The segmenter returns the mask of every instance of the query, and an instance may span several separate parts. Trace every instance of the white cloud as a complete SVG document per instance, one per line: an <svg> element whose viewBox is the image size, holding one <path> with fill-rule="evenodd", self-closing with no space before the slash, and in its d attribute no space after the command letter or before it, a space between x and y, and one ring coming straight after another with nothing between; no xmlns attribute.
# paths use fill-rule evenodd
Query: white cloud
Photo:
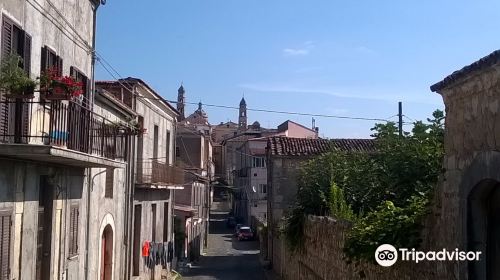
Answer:
<svg viewBox="0 0 500 280"><path fill-rule="evenodd" d="M310 52L315 46L314 42L309 40L304 42L301 47L295 48L287 48L283 49L283 55L286 56L304 56L310 54Z"/></svg>
<svg viewBox="0 0 500 280"><path fill-rule="evenodd" d="M314 94L322 94L342 98L362 99L369 100L376 100L392 102L400 101L434 105L442 105L442 101L439 96L426 93L410 93L406 90L404 95L399 94L390 94L377 92L374 90L368 91L357 89L345 89L341 91L333 88L318 88L300 87L285 85L246 84L240 84L238 87L257 92L276 93Z"/></svg>
<svg viewBox="0 0 500 280"><path fill-rule="evenodd" d="M309 54L309 50L307 49L298 49L286 48L284 49L283 50L283 55L288 56L304 56Z"/></svg>

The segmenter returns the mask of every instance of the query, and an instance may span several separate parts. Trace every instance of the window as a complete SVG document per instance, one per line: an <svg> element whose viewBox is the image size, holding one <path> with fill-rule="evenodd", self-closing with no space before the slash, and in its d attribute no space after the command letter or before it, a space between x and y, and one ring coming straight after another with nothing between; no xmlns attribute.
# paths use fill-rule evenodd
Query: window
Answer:
<svg viewBox="0 0 500 280"><path fill-rule="evenodd" d="M70 208L70 214L69 235L69 256L71 257L77 255L79 251L78 244L79 221L79 206L77 205L72 205Z"/></svg>
<svg viewBox="0 0 500 280"><path fill-rule="evenodd" d="M262 194L266 194L267 192L267 185L265 184L259 184L259 192Z"/></svg>
<svg viewBox="0 0 500 280"><path fill-rule="evenodd" d="M63 59L60 57L52 50L48 47L47 46L43 46L41 50L41 72L43 72L47 70L48 69L57 69L59 75L61 76L63 71Z"/></svg>
<svg viewBox="0 0 500 280"><path fill-rule="evenodd" d="M153 160L157 160L158 159L158 155L159 135L159 129L157 125L154 125L153 145Z"/></svg>
<svg viewBox="0 0 500 280"><path fill-rule="evenodd" d="M171 135L170 131L167 130L166 145L166 155L165 155L166 157L165 162L166 164L170 164L170 147Z"/></svg>
<svg viewBox="0 0 500 280"><path fill-rule="evenodd" d="M134 210L134 219L133 252L133 276L139 276L139 272L141 256L141 236L142 210L142 206L140 205L135 205Z"/></svg>
<svg viewBox="0 0 500 280"><path fill-rule="evenodd" d="M11 211L6 211L4 212L0 212L0 237L1 235L0 244L0 279L10 279L10 255L11 233Z"/></svg>
<svg viewBox="0 0 500 280"><path fill-rule="evenodd" d="M2 15L1 43L0 48L0 57L2 60L8 58L6 57L12 54L17 54L22 58L19 67L23 68L28 75L30 74L31 64L31 37L5 15ZM10 134L9 121L11 114L10 110L15 109L8 106L3 106L0 109L0 132L5 135ZM16 141L23 142L27 142L27 138L23 137L23 139L17 139L21 134L28 135L29 129L29 122L27 117L29 108L26 102L22 107L23 116L22 120L23 124L21 127L22 131L16 130L15 134L19 134L16 137ZM6 100L5 95L0 91L0 101Z"/></svg>
<svg viewBox="0 0 500 280"><path fill-rule="evenodd" d="M180 157L180 147L176 147L176 157Z"/></svg>
<svg viewBox="0 0 500 280"><path fill-rule="evenodd" d="M106 172L105 191L105 198L113 198L114 179L114 168L107 168Z"/></svg>
<svg viewBox="0 0 500 280"><path fill-rule="evenodd" d="M151 240L154 242L156 242L156 233L157 215L157 206L156 204L152 204L152 235Z"/></svg>
<svg viewBox="0 0 500 280"><path fill-rule="evenodd" d="M20 66L22 68L29 74L31 65L31 36L25 32L11 20L3 14L2 27L2 31L1 38L2 36L1 47L1 56L4 60L8 55L12 54L16 54L20 56L23 60Z"/></svg>
<svg viewBox="0 0 500 280"><path fill-rule="evenodd" d="M253 162L252 163L252 167L266 167L265 160L265 158L261 157L254 157L252 158Z"/></svg>
<svg viewBox="0 0 500 280"><path fill-rule="evenodd" d="M89 88L90 90L89 79L84 74L75 67L71 66L70 69L70 76L72 77L78 82L82 83L83 97L83 105L88 106L90 105L88 101L89 99Z"/></svg>

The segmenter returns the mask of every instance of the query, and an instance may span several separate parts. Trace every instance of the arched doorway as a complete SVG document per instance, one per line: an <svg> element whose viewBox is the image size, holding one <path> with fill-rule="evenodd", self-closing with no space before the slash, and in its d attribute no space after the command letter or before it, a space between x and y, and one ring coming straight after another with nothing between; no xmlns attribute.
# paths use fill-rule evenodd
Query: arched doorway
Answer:
<svg viewBox="0 0 500 280"><path fill-rule="evenodd" d="M481 181L472 188L467 200L468 207L467 220L467 242L469 251L479 251L483 253L479 261L474 261L469 263L469 280L487 280L500 279L500 186L500 182L491 179L487 179Z"/></svg>
<svg viewBox="0 0 500 280"><path fill-rule="evenodd" d="M111 226L107 225L104 230L101 239L101 263L100 280L112 280L113 258L113 230Z"/></svg>

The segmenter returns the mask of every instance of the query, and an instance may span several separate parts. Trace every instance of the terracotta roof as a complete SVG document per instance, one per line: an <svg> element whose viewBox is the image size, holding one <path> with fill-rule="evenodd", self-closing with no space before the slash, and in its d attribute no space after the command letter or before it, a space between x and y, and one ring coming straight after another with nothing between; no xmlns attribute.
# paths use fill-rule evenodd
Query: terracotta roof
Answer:
<svg viewBox="0 0 500 280"><path fill-rule="evenodd" d="M295 138L279 136L280 137L270 137L268 141L268 147L272 155L285 156L310 156L322 154L335 149L345 151L368 152L372 152L375 148L373 139L317 139Z"/></svg>
<svg viewBox="0 0 500 280"><path fill-rule="evenodd" d="M375 150L375 140L373 139L332 139L330 140L332 144L334 149L345 151L354 152L374 152Z"/></svg>
<svg viewBox="0 0 500 280"><path fill-rule="evenodd" d="M469 65L464 67L461 69L454 72L450 75L445 78L441 81L435 84L430 87L431 91L437 92L447 87L468 75L476 71L478 71L494 65L500 63L500 50L497 50L492 53Z"/></svg>

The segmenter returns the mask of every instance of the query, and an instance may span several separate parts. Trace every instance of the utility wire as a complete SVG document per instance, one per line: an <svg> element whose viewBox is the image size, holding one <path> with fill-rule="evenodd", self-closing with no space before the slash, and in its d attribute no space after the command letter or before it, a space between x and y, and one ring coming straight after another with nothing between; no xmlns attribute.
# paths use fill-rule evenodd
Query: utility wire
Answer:
<svg viewBox="0 0 500 280"><path fill-rule="evenodd" d="M389 122L391 117L387 119L377 118L358 117L334 115L297 112L263 109L247 108L248 111L262 112L267 113L282 114L304 116L318 117L342 119ZM125 80L122 77L119 73L101 54L94 50L94 53L98 61L106 71L125 89L140 98L151 99L155 99L161 101L165 101L164 99L156 98L151 98L137 95L132 89L127 87L131 85ZM51 1L47 1L48 3L59 16L80 40L82 42L77 42L70 38L74 43L87 50L93 51L92 50L88 43L78 32L57 8ZM42 13L47 19L50 14L52 24L53 22L58 20L54 17L42 6L38 2L34 1L38 7L36 7L29 1L32 6L41 12L39 9L43 10L46 13ZM211 104L202 104L208 107L231 109L239 109L239 107L221 105ZM60 29L68 38L70 35L66 33L61 29L64 24L60 24ZM191 102L185 102L186 104L197 105L197 103ZM177 103L177 101L167 101L171 103ZM127 86L122 82L122 80L129 85Z"/></svg>

